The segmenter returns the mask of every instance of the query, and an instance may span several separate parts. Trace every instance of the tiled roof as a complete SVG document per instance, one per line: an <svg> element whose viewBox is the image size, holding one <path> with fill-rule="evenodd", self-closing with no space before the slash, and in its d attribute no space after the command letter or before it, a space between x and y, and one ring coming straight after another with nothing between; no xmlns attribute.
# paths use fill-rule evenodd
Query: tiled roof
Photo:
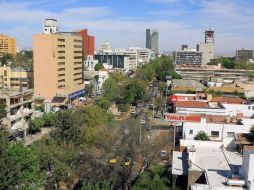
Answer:
<svg viewBox="0 0 254 190"><path fill-rule="evenodd" d="M225 103L240 104L245 104L247 101L239 97L225 97L222 96L218 97L214 97L211 102L216 102Z"/></svg>
<svg viewBox="0 0 254 190"><path fill-rule="evenodd" d="M177 103L176 101L176 106L180 107L195 108L209 108L209 106L207 102L197 101L178 101Z"/></svg>

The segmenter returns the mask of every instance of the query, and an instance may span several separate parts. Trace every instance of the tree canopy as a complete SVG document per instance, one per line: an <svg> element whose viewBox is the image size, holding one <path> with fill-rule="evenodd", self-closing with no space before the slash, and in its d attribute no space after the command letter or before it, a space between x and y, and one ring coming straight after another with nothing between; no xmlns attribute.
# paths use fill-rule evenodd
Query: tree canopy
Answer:
<svg viewBox="0 0 254 190"><path fill-rule="evenodd" d="M208 141L209 141L209 136L207 135L208 134L203 131L202 131L198 132L198 133L194 138L195 140Z"/></svg>

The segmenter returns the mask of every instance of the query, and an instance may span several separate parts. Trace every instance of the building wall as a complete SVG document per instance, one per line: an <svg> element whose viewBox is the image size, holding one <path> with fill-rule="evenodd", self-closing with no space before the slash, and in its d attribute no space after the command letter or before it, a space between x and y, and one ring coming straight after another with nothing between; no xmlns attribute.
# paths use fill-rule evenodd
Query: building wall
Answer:
<svg viewBox="0 0 254 190"><path fill-rule="evenodd" d="M253 51L254 50L248 50L243 49L239 50L236 50L236 61L249 61L249 59L253 59L254 56Z"/></svg>
<svg viewBox="0 0 254 190"><path fill-rule="evenodd" d="M19 69L12 69L9 67L3 66L5 67L0 67L0 80L1 80L0 84L0 88L6 88L11 89L18 90L22 87L23 90L33 88L33 72L31 71Z"/></svg>
<svg viewBox="0 0 254 190"><path fill-rule="evenodd" d="M206 123L206 119L204 118L203 117L200 123L189 122L185 122L183 125L183 138L187 140L193 140L194 138L198 133L198 132L203 131L207 133L209 137L213 140L219 141L223 141L224 145L226 146L235 147L235 145L233 142L234 137L233 136L233 132L234 134L243 133L249 133L250 128L251 128L253 123L253 119L243 119L243 124L245 125L227 124L226 124ZM220 132L218 137L212 136L212 131L216 131Z"/></svg>
<svg viewBox="0 0 254 190"><path fill-rule="evenodd" d="M243 151L243 162L242 166L243 164L244 177L246 181L246 185L247 183L249 187L251 186L253 190L254 186L254 180L253 182L254 176L254 152L245 148ZM250 181L253 184L249 184ZM251 189L250 187L249 189Z"/></svg>
<svg viewBox="0 0 254 190"><path fill-rule="evenodd" d="M17 50L16 39L5 35L0 34L0 56L1 58L4 54L8 53L14 55L12 56L16 56Z"/></svg>
<svg viewBox="0 0 254 190"><path fill-rule="evenodd" d="M86 60L87 58L87 56L90 55L94 56L95 44L95 37L93 36L89 36L88 34L88 30L86 29L81 30L79 33L82 37L83 43L83 55Z"/></svg>
<svg viewBox="0 0 254 190"><path fill-rule="evenodd" d="M209 63L212 58L213 60L215 56L214 53L215 55L214 50L214 44L210 43L209 44L201 43L199 44L198 45L198 51L202 53L202 66L204 66L208 63Z"/></svg>
<svg viewBox="0 0 254 190"><path fill-rule="evenodd" d="M159 52L158 42L159 34L157 31L153 31L151 34L151 50L152 50L156 53L158 54Z"/></svg>
<svg viewBox="0 0 254 190"><path fill-rule="evenodd" d="M33 36L34 44L34 77L35 95L47 99L51 99L55 96L61 96L65 97L76 90L82 89L83 78L82 75L82 38L77 35L71 35L53 34L49 35L43 34L39 34Z"/></svg>

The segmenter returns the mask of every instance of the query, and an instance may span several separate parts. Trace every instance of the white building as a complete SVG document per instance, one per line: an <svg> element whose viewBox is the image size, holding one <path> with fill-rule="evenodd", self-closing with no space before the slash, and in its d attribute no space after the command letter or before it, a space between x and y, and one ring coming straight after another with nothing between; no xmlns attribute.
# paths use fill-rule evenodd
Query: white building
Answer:
<svg viewBox="0 0 254 190"><path fill-rule="evenodd" d="M57 33L59 32L58 27L57 20L55 19L46 19L44 20L43 29L43 33L46 34L50 34Z"/></svg>
<svg viewBox="0 0 254 190"><path fill-rule="evenodd" d="M207 115L204 117L202 117L200 122L184 122L183 125L182 138L188 140L193 140L196 135L201 131L204 131L209 136L210 140L222 142L225 147L236 148L236 144L234 142L234 136L235 134L244 133L248 134L251 128L254 123L254 119L248 118L237 119L236 117L215 116L216 115Z"/></svg>
<svg viewBox="0 0 254 190"><path fill-rule="evenodd" d="M176 151L173 152L172 173L174 177L183 175L187 176L188 180L187 189L196 190L253 190L254 175L253 171L254 155L254 147L245 147L243 156L234 150L229 151L222 146L224 145L220 142L203 141L187 140L180 140L180 152Z"/></svg>
<svg viewBox="0 0 254 190"><path fill-rule="evenodd" d="M101 44L101 49L102 51L107 50L111 50L111 46L110 42L106 41Z"/></svg>

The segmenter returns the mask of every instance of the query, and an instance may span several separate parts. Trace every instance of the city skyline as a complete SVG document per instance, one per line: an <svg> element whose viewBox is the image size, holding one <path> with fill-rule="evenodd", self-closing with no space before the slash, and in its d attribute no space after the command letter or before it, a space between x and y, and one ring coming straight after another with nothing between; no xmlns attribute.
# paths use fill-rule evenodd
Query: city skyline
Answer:
<svg viewBox="0 0 254 190"><path fill-rule="evenodd" d="M246 48L247 49L253 49L254 39L254 34L251 32L254 28L251 24L254 19L254 13L253 8L254 2L250 0L241 1L237 0L233 2L226 0L201 1L193 0L184 1L182 0L139 0L135 1L131 0L125 3L114 0L107 1L107 5L103 0L97 0L92 2L75 0L58 1L40 0L35 2L11 0L12 1L0 1L2 9L0 14L1 18L0 32L17 38L17 43L21 48L28 49L32 49L32 35L38 33L42 33L42 24L45 18L53 18L58 19L60 31L72 31L77 29L88 28L91 33L96 36L96 47L98 48L101 43L107 40L111 42L113 48L135 46L145 47L145 28L155 28L160 32L159 43L159 50L171 52L175 50L179 50L182 44L187 44L191 47L195 48L195 43L204 42L204 33L205 29L212 28L216 32L215 41L215 45L216 55L234 55L236 49ZM9 10L15 10L14 12Z"/></svg>

